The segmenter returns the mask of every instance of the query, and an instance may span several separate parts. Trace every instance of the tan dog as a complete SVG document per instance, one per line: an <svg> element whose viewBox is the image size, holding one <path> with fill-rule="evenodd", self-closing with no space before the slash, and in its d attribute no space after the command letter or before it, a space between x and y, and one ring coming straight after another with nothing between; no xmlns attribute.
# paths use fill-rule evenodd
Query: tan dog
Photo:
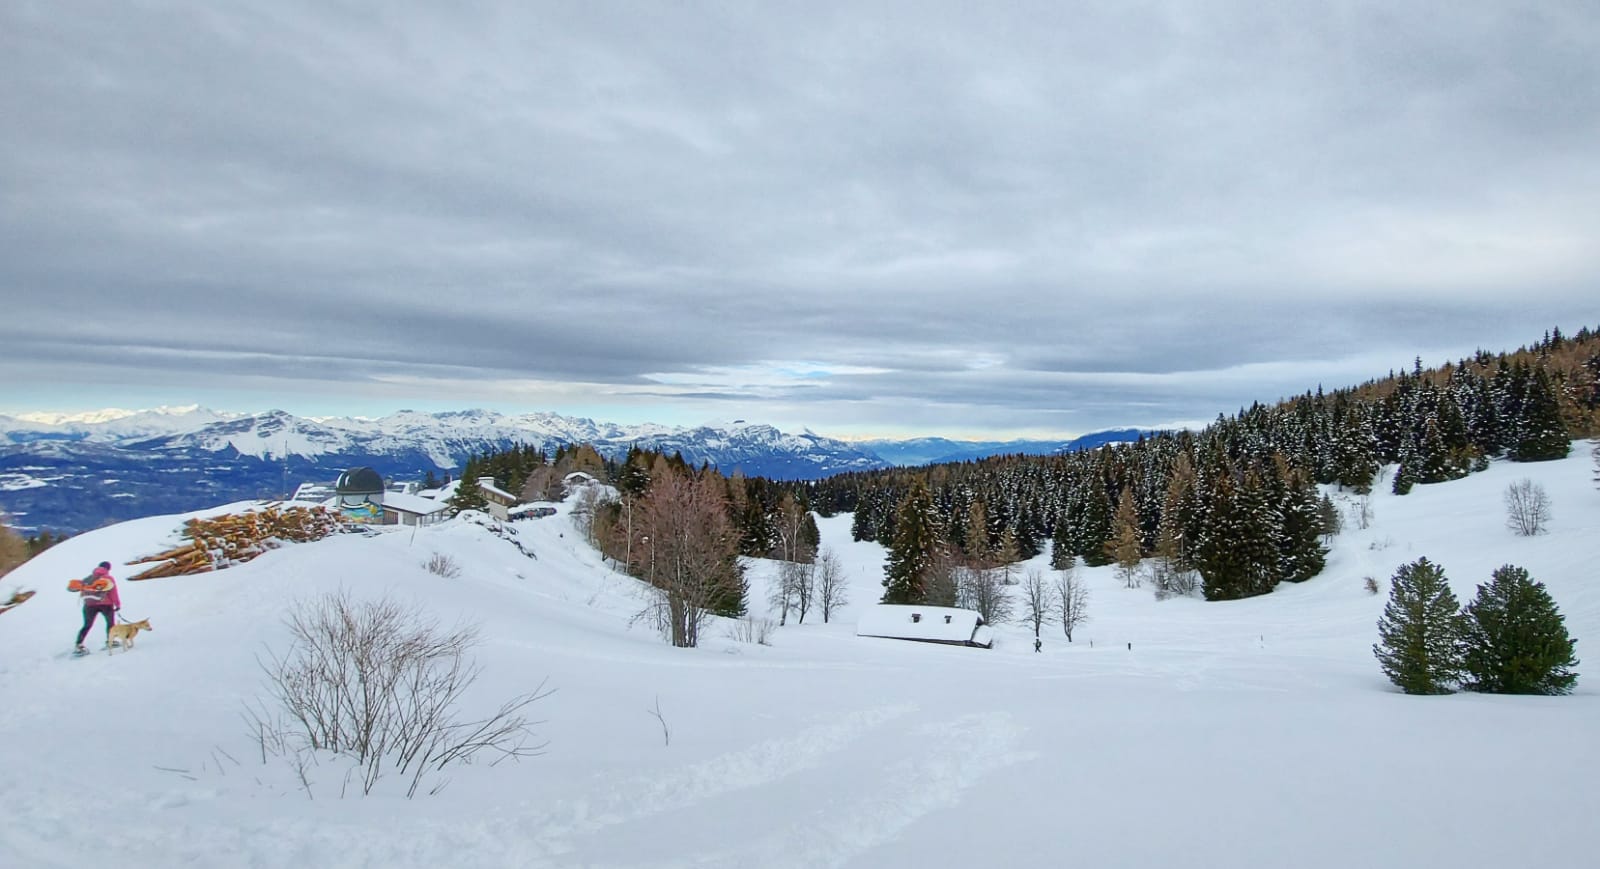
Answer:
<svg viewBox="0 0 1600 869"><path fill-rule="evenodd" d="M150 631L154 630L147 619L134 622L125 622L114 625L109 629L108 638L108 649L119 641L125 649L131 649L134 644L134 638L140 630Z"/></svg>

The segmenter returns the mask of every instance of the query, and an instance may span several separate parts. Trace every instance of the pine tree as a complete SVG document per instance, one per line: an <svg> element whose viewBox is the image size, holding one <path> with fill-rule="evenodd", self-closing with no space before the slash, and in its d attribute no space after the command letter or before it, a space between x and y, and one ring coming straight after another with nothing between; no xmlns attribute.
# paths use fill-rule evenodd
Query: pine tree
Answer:
<svg viewBox="0 0 1600 869"><path fill-rule="evenodd" d="M1449 694L1451 684L1460 678L1462 672L1463 638L1465 627L1456 598L1449 586L1442 568L1420 557L1416 562L1401 566L1391 579L1391 594L1378 625L1380 641L1372 648L1383 670L1390 680L1408 694Z"/></svg>
<svg viewBox="0 0 1600 869"><path fill-rule="evenodd" d="M1289 469L1286 462L1280 462L1280 472L1287 477L1281 510L1282 522L1279 536L1280 576L1284 581L1300 582L1315 576L1323 570L1328 550L1323 541L1325 530L1322 506L1315 488L1299 471Z"/></svg>
<svg viewBox="0 0 1600 869"><path fill-rule="evenodd" d="M1052 539L1050 564L1053 569L1060 570L1068 568L1076 562L1076 552L1071 539L1070 527L1064 519L1057 523Z"/></svg>
<svg viewBox="0 0 1600 869"><path fill-rule="evenodd" d="M887 558L882 604L914 604L924 602L926 593L925 582L937 555L941 537L933 502L926 484L921 478L915 478L896 512L896 528Z"/></svg>
<svg viewBox="0 0 1600 869"><path fill-rule="evenodd" d="M469 510L482 512L488 510L488 501L478 483L479 476L488 476L483 458L471 456L466 463L454 493L447 501L453 515Z"/></svg>
<svg viewBox="0 0 1600 869"><path fill-rule="evenodd" d="M1528 380L1518 427L1518 439L1512 449L1511 456L1515 461L1526 462L1554 460L1566 457L1570 450L1569 436L1561 415L1554 389L1544 368L1539 367Z"/></svg>
<svg viewBox="0 0 1600 869"><path fill-rule="evenodd" d="M1513 694L1569 694L1578 675L1569 669L1578 663L1574 656L1574 642L1566 631L1564 620L1542 583L1532 581L1524 568L1506 565L1493 572L1490 584L1478 586L1476 598L1466 607L1465 688L1476 691Z"/></svg>
<svg viewBox="0 0 1600 869"><path fill-rule="evenodd" d="M1395 471L1392 487L1392 493L1396 495L1407 495L1418 481L1420 476L1419 459L1416 450L1409 438L1401 444L1400 453L1400 459Z"/></svg>
<svg viewBox="0 0 1600 869"><path fill-rule="evenodd" d="M1377 455L1377 440L1372 431L1370 419L1363 407L1355 406L1347 410L1333 446L1333 467L1336 482L1360 494L1365 494L1371 491L1372 480L1379 470Z"/></svg>
<svg viewBox="0 0 1600 869"><path fill-rule="evenodd" d="M1097 473L1089 483L1089 490L1086 495L1080 522L1076 528L1080 548L1078 552L1088 566L1101 566L1111 563L1112 559L1105 550L1105 543L1111 537L1112 523L1112 510L1109 497L1100 477Z"/></svg>
<svg viewBox="0 0 1600 869"><path fill-rule="evenodd" d="M1280 527L1275 506L1263 499L1264 490L1253 474L1247 474L1245 480L1236 483L1228 473L1222 473L1214 480L1207 519L1195 557L1196 566L1202 578L1204 595L1207 600L1234 600L1266 593L1272 590L1278 579L1278 554L1277 538Z"/></svg>

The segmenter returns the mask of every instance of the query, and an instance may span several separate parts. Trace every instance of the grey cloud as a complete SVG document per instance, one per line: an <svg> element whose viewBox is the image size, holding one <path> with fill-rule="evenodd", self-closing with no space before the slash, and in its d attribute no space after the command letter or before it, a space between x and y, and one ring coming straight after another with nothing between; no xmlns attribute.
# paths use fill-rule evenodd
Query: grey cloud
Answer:
<svg viewBox="0 0 1600 869"><path fill-rule="evenodd" d="M798 422L865 428L979 409L993 427L1101 426L1195 419L1340 379L1376 360L1518 345L1552 325L1582 326L1600 267L1600 183L1591 152L1600 135L1600 14L1565 4L1010 4L763 5L729 9L627 4L272 4L254 9L185 3L156 9L113 4L6 4L0 16L0 274L10 316L0 357L9 368L151 385L201 359L215 384L292 391L297 381L390 401L401 381L423 391L527 381L591 384L642 400L641 419L671 406L749 402ZM810 382L746 383L726 373L795 362L872 369Z"/></svg>

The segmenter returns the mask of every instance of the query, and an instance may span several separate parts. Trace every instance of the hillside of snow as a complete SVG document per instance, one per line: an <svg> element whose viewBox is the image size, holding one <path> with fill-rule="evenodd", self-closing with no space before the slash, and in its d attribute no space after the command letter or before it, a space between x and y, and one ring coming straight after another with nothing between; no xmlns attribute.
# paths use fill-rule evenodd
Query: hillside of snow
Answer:
<svg viewBox="0 0 1600 869"><path fill-rule="evenodd" d="M838 552L852 581L850 605L830 624L785 625L764 646L734 640L731 622L711 626L700 649L670 649L636 614L645 606L637 581L610 570L583 541L567 513L514 525L523 550L467 521L291 546L218 573L122 584L124 614L153 623L132 651L66 658L81 613L65 584L105 558L123 578L129 561L174 543L183 515L134 520L73 537L0 580L0 598L29 587L39 595L0 618L0 865L24 867L823 867L1038 865L1201 867L1579 866L1593 863L1592 821L1600 812L1600 502L1586 443L1567 460L1531 466L1497 462L1486 472L1400 496L1373 494L1369 528L1348 521L1321 576L1259 598L1227 603L1153 599L1149 589L1122 589L1110 568L1088 569L1091 619L1070 644L1049 624L1041 654L1021 624L1000 626L991 652L855 637L856 617L881 594L882 548L849 540L849 515L819 520L825 546ZM452 768L434 781L439 794L406 800L402 783L386 780L371 796L340 796L349 767L330 760L298 774L260 751L240 712L266 693L259 661L286 648L285 612L296 602L341 589L358 598L386 596L481 629L481 678L467 699L476 713L543 683L555 691L532 708L546 753L514 763ZM1571 697L1402 696L1383 678L1371 651L1392 572L1422 555L1443 566L1464 603L1500 564L1520 564L1548 587L1578 642L1578 687ZM1526 539L1506 528L1502 491L1524 477L1540 483L1552 499L1549 533ZM762 613L775 565L751 562L752 609ZM462 569L450 580L423 569L436 552ZM1369 575L1384 586L1376 597L1361 587Z"/></svg>

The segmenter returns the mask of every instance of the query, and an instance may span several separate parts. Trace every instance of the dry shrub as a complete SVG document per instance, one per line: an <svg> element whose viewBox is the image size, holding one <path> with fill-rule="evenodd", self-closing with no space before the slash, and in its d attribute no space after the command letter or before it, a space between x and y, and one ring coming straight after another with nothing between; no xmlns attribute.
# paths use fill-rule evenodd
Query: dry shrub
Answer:
<svg viewBox="0 0 1600 869"><path fill-rule="evenodd" d="M1507 523L1519 536L1532 536L1544 533L1551 518L1550 499L1543 487L1532 480L1526 478L1512 484L1505 490L1504 499L1507 511Z"/></svg>
<svg viewBox="0 0 1600 869"><path fill-rule="evenodd" d="M458 626L445 632L421 609L408 609L389 599L355 602L343 591L295 604L286 620L294 642L282 655L271 652L260 662L276 712L263 703L245 713L253 737L260 742L264 762L268 753L284 757L303 771L307 758L322 750L355 759L363 794L369 793L386 771L409 777L408 797L414 796L423 778L456 763L469 763L480 754L492 755L493 763L540 754L544 744L530 744L533 723L522 715L531 704L549 695L542 685L506 700L487 717L464 719L458 705L481 671L464 654L479 641L476 626Z"/></svg>
<svg viewBox="0 0 1600 869"><path fill-rule="evenodd" d="M450 555L434 552L428 560L424 562L424 567L432 574L448 579L453 579L460 575L461 569L458 563Z"/></svg>
<svg viewBox="0 0 1600 869"><path fill-rule="evenodd" d="M731 638L739 642L769 645L775 626L772 620L765 618L757 618L750 615L733 622L730 632Z"/></svg>

